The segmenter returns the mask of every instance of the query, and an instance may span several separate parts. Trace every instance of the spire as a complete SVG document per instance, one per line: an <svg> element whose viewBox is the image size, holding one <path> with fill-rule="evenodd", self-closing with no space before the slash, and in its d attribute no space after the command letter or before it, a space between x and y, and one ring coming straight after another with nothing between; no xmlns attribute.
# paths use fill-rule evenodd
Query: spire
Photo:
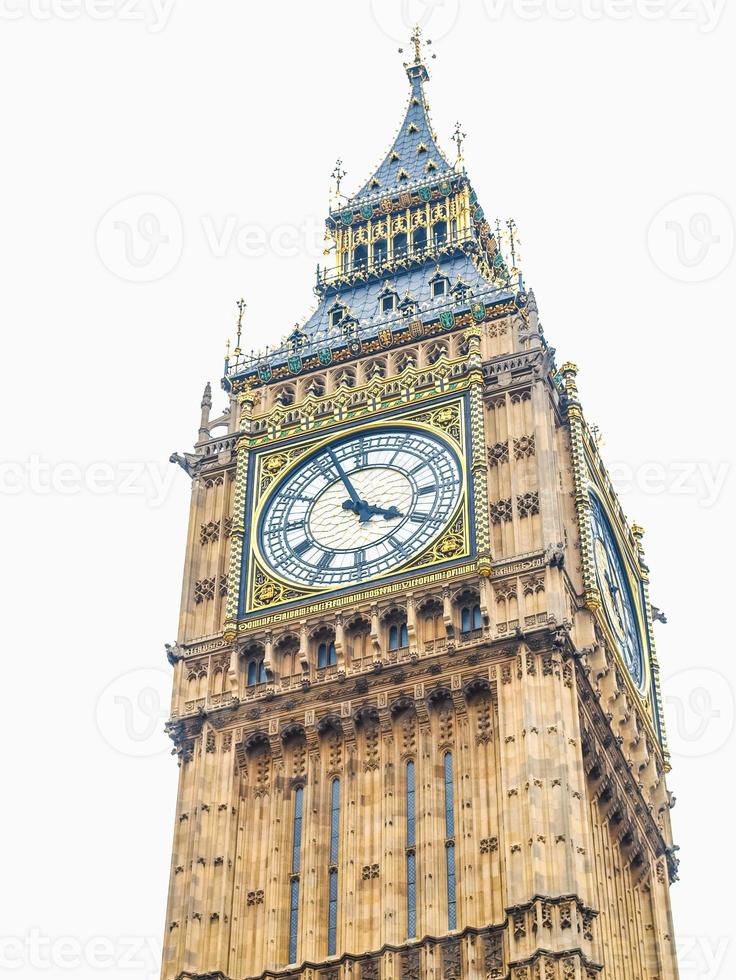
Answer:
<svg viewBox="0 0 736 980"><path fill-rule="evenodd" d="M436 142L429 116L423 85L429 80L429 73L422 59L422 47L429 45L432 41L423 41L421 31L417 26L411 39L414 51L414 59L405 65L411 88L409 103L399 131L386 157L360 191L351 199L351 203L359 203L370 197L384 197L421 184L434 182L453 173L453 168Z"/></svg>

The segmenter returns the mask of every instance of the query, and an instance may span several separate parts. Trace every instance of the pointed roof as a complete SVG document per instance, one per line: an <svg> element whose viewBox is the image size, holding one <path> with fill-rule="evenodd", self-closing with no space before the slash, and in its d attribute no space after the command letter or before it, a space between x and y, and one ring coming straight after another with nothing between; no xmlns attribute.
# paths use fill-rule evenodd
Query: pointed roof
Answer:
<svg viewBox="0 0 736 980"><path fill-rule="evenodd" d="M405 116L394 142L384 160L359 192L351 198L350 203L359 203L370 197L381 197L394 194L408 187L436 180L454 172L453 168L436 142L429 117L427 103L424 91L424 83L429 80L429 74L425 66L419 61L407 66L407 72L411 85L411 92Z"/></svg>

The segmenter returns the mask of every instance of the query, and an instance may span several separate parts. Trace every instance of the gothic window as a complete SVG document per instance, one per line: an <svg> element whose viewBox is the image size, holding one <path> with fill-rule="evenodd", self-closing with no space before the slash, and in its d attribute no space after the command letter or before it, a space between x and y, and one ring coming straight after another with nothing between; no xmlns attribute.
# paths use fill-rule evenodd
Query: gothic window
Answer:
<svg viewBox="0 0 736 980"><path fill-rule="evenodd" d="M431 288L432 290L432 298L438 298L447 294L447 280L441 278L435 280L432 284Z"/></svg>
<svg viewBox="0 0 736 980"><path fill-rule="evenodd" d="M414 366L416 362L413 354L406 352L408 353L403 353L397 356L395 363L397 373L402 373L406 368Z"/></svg>
<svg viewBox="0 0 736 980"><path fill-rule="evenodd" d="M448 231L447 222L443 221L439 221L433 227L433 241L436 248L442 247L447 241L447 237Z"/></svg>
<svg viewBox="0 0 736 980"><path fill-rule="evenodd" d="M337 657L334 641L320 643L318 647L318 654L317 663L318 669L322 669L331 666L337 665Z"/></svg>
<svg viewBox="0 0 736 980"><path fill-rule="evenodd" d="M444 356L447 356L448 351L445 344L438 343L433 345L428 351L426 357L427 362L430 366L436 363Z"/></svg>
<svg viewBox="0 0 736 980"><path fill-rule="evenodd" d="M299 663L299 639L293 634L288 634L280 639L276 646L280 673L282 677L292 677L301 673L301 667Z"/></svg>
<svg viewBox="0 0 736 980"><path fill-rule="evenodd" d="M445 824L445 841L447 876L448 926L448 930L455 930L457 926L457 891L455 853L454 781L453 774L453 760L451 751L444 754L444 802Z"/></svg>
<svg viewBox="0 0 736 980"><path fill-rule="evenodd" d="M408 647L408 628L406 622L401 623L393 623L389 628L389 651L395 651Z"/></svg>
<svg viewBox="0 0 736 980"><path fill-rule="evenodd" d="M249 661L247 669L247 686L252 687L267 681L267 675L264 660L259 660L253 659Z"/></svg>
<svg viewBox="0 0 736 980"><path fill-rule="evenodd" d="M458 302L463 302L466 298L469 291L468 285L459 279L457 283L453 286L451 291Z"/></svg>
<svg viewBox="0 0 736 980"><path fill-rule="evenodd" d="M328 869L329 881L328 934L328 957L336 954L337 936L338 873L339 833L340 801L340 779L333 779L331 786L329 865Z"/></svg>
<svg viewBox="0 0 736 980"><path fill-rule="evenodd" d="M381 313L386 314L393 312L396 308L397 296L392 293L383 296L381 299Z"/></svg>
<svg viewBox="0 0 736 980"><path fill-rule="evenodd" d="M413 247L415 252L421 252L425 250L427 245L427 229L424 227L419 227L414 230L413 237Z"/></svg>
<svg viewBox="0 0 736 980"><path fill-rule="evenodd" d="M443 606L441 602L435 599L430 599L419 611L420 619L422 626L422 637L425 643L443 638L446 634L443 616Z"/></svg>
<svg viewBox="0 0 736 980"><path fill-rule="evenodd" d="M362 659L370 656L370 635L371 627L369 621L363 617L358 617L350 622L346 628L346 632L350 642L350 657L353 662L360 662Z"/></svg>
<svg viewBox="0 0 736 980"><path fill-rule="evenodd" d="M408 241L406 233L399 233L393 239L393 254L395 259L403 258L407 252L407 243Z"/></svg>
<svg viewBox="0 0 736 980"><path fill-rule="evenodd" d="M337 386L343 385L347 387L353 387L356 382L356 377L354 369L350 368L345 368L337 375L336 382Z"/></svg>
<svg viewBox="0 0 736 980"><path fill-rule="evenodd" d="M415 763L411 760L406 763L406 862L407 884L407 938L415 938L417 929L416 914L416 804L415 777Z"/></svg>
<svg viewBox="0 0 736 980"><path fill-rule="evenodd" d="M354 265L357 270L364 269L367 264L368 254L367 245L361 244L354 250Z"/></svg>
<svg viewBox="0 0 736 980"><path fill-rule="evenodd" d="M383 238L373 242L373 262L381 264L386 261L388 253L388 244L387 239Z"/></svg>
<svg viewBox="0 0 736 980"><path fill-rule="evenodd" d="M276 404L283 406L289 406L294 404L296 395L294 387L290 385L285 385L276 391L274 400Z"/></svg>
<svg viewBox="0 0 736 980"><path fill-rule="evenodd" d="M306 391L307 395L317 398L323 396L325 392L325 378L322 376L316 376L311 379Z"/></svg>
<svg viewBox="0 0 736 980"><path fill-rule="evenodd" d="M365 377L370 380L375 377L386 378L388 371L388 367L385 359L381 358L382 359L377 359L367 364L365 370Z"/></svg>
<svg viewBox="0 0 736 980"><path fill-rule="evenodd" d="M303 813L303 787L297 786L294 795L294 806L290 894L289 939L289 963L297 963L299 902L299 894L301 863L301 848Z"/></svg>
<svg viewBox="0 0 736 980"><path fill-rule="evenodd" d="M481 611L479 603L471 606L467 605L462 607L461 612L461 633L468 633L482 627Z"/></svg>

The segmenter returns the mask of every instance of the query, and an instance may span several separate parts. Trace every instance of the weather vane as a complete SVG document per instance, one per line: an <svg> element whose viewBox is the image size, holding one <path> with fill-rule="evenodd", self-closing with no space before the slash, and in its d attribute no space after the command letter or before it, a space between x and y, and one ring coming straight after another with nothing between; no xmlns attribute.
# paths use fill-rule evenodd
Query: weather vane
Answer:
<svg viewBox="0 0 736 980"><path fill-rule="evenodd" d="M237 326L237 341L235 353L238 355L242 354L241 347L242 324L244 313L247 305L243 298L242 298L237 301L237 307L239 312Z"/></svg>
<svg viewBox="0 0 736 980"><path fill-rule="evenodd" d="M411 36L410 41L414 48L414 64L419 66L422 62L422 46L432 46L432 39L423 40L421 27L417 24ZM404 53L404 48L399 48L399 53ZM437 58L433 53L432 58Z"/></svg>
<svg viewBox="0 0 736 980"><path fill-rule="evenodd" d="M461 163L463 160L463 154L462 150L464 141L467 135L462 129L460 122L457 121L454 134L452 138L457 146L457 163Z"/></svg>

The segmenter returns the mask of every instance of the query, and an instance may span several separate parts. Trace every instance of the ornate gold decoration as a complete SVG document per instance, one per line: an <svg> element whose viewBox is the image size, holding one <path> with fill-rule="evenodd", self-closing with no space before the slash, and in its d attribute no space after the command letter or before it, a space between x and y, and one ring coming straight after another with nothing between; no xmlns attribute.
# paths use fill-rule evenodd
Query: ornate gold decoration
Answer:
<svg viewBox="0 0 736 980"><path fill-rule="evenodd" d="M465 520L462 512L453 523L449 530L443 535L423 554L417 560L413 566L418 568L451 560L463 554L466 549Z"/></svg>
<svg viewBox="0 0 736 980"><path fill-rule="evenodd" d="M273 481L279 477L286 467L306 453L312 447L313 443L309 442L288 449L280 450L270 455L264 457L261 461L259 476L259 491L262 495Z"/></svg>
<svg viewBox="0 0 736 980"><path fill-rule="evenodd" d="M461 444L461 430L462 422L459 403L455 402L430 411L409 417L414 421L427 423L429 426L443 431L457 443Z"/></svg>
<svg viewBox="0 0 736 980"><path fill-rule="evenodd" d="M261 568L259 564L255 562L255 569L252 593L252 605L254 609L261 609L287 602L302 599L310 595L310 593L291 588L273 579Z"/></svg>

